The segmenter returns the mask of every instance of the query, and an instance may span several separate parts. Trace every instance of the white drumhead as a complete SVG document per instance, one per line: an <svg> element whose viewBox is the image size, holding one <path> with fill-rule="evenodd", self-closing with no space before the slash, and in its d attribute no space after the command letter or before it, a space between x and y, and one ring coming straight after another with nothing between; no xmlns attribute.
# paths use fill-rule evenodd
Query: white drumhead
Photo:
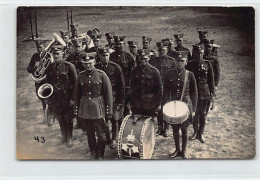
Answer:
<svg viewBox="0 0 260 180"><path fill-rule="evenodd" d="M173 101L166 103L163 107L163 113L168 116L171 117L181 117L187 114L188 111L189 113L189 109L187 105L187 104L181 101Z"/></svg>

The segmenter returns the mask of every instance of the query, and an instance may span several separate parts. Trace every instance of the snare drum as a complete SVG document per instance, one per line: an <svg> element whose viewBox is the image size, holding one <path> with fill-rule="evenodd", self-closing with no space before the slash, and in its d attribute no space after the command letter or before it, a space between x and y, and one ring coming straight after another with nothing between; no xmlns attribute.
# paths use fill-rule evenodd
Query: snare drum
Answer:
<svg viewBox="0 0 260 180"><path fill-rule="evenodd" d="M188 105L184 102L183 101L179 101L175 100L176 101L171 101L167 103L163 106L163 114L164 120L170 124L180 124L187 120L189 117L190 113Z"/></svg>
<svg viewBox="0 0 260 180"><path fill-rule="evenodd" d="M154 120L150 117L139 116L139 117L136 122L137 123L133 123L134 117L133 115L129 115L124 118L119 132L118 147L118 154L119 158L132 159L151 159L154 150L155 142L155 124Z"/></svg>

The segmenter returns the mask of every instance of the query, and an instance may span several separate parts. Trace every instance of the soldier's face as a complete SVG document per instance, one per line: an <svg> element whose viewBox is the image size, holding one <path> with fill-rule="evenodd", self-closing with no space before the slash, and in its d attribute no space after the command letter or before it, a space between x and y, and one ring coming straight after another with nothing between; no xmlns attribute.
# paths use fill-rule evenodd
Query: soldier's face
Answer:
<svg viewBox="0 0 260 180"><path fill-rule="evenodd" d="M83 63L83 67L87 70L94 70L95 68L95 61L88 63Z"/></svg>
<svg viewBox="0 0 260 180"><path fill-rule="evenodd" d="M114 39L112 38L108 38L107 41L109 45L114 44Z"/></svg>
<svg viewBox="0 0 260 180"><path fill-rule="evenodd" d="M77 53L81 51L81 47L80 46L78 47L79 46L74 46L74 52Z"/></svg>
<svg viewBox="0 0 260 180"><path fill-rule="evenodd" d="M186 64L186 60L182 59L183 60L178 60L176 61L176 65L178 69L184 69Z"/></svg>
<svg viewBox="0 0 260 180"><path fill-rule="evenodd" d="M130 53L135 54L137 54L137 47L135 46L129 46Z"/></svg>
<svg viewBox="0 0 260 180"><path fill-rule="evenodd" d="M93 43L95 47L99 47L100 45L100 40L94 40Z"/></svg>
<svg viewBox="0 0 260 180"><path fill-rule="evenodd" d="M207 46L206 44L205 48L205 52L204 52L207 56L211 51L212 50L211 46Z"/></svg>
<svg viewBox="0 0 260 180"><path fill-rule="evenodd" d="M143 48L146 49L149 47L149 42L148 41L144 41L143 44Z"/></svg>
<svg viewBox="0 0 260 180"><path fill-rule="evenodd" d="M203 58L203 55L204 51L198 51L200 52L196 52L197 57L195 58L199 60Z"/></svg>
<svg viewBox="0 0 260 180"><path fill-rule="evenodd" d="M182 47L183 43L183 41L181 40L176 40L177 47Z"/></svg>
<svg viewBox="0 0 260 180"><path fill-rule="evenodd" d="M122 50L123 48L122 44L123 45L122 43L118 43L116 44L115 45L116 49L118 50Z"/></svg>
<svg viewBox="0 0 260 180"><path fill-rule="evenodd" d="M108 62L110 57L110 54L108 53L106 54L102 54L101 57L101 61L104 62Z"/></svg>
<svg viewBox="0 0 260 180"><path fill-rule="evenodd" d="M159 50L158 53L159 51L159 56L166 56L168 52L168 49L166 48L162 48L164 49L159 49Z"/></svg>
<svg viewBox="0 0 260 180"><path fill-rule="evenodd" d="M40 45L37 49L38 52L40 53L44 51L45 47L46 46Z"/></svg>
<svg viewBox="0 0 260 180"><path fill-rule="evenodd" d="M70 40L69 36L64 36L63 40L67 43L71 41Z"/></svg>
<svg viewBox="0 0 260 180"><path fill-rule="evenodd" d="M54 61L60 61L64 58L62 58L63 56L63 52L55 52L54 51L53 56Z"/></svg>
<svg viewBox="0 0 260 180"><path fill-rule="evenodd" d="M142 66L146 66L148 64L149 60L149 58L145 57L141 57L140 60L140 62Z"/></svg>
<svg viewBox="0 0 260 180"><path fill-rule="evenodd" d="M73 36L77 36L78 35L78 31L79 30L75 29L71 31L72 35Z"/></svg>

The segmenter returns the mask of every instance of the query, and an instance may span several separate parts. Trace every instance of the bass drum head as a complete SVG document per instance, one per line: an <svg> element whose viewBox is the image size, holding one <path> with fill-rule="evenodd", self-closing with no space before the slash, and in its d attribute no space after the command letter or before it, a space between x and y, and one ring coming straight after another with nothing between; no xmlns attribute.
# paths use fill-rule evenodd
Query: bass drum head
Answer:
<svg viewBox="0 0 260 180"><path fill-rule="evenodd" d="M151 159L154 150L155 142L155 124L151 117L139 117L135 124L132 123L133 119L133 115L129 115L124 118L124 119L120 128L118 142L118 154L119 158L130 159Z"/></svg>

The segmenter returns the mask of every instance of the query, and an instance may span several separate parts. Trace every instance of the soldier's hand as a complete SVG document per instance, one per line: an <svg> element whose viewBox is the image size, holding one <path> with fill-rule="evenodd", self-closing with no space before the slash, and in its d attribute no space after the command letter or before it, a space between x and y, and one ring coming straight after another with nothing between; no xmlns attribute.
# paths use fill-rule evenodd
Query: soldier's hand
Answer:
<svg viewBox="0 0 260 180"><path fill-rule="evenodd" d="M161 110L161 106L160 106L157 108L157 112L159 112Z"/></svg>
<svg viewBox="0 0 260 180"><path fill-rule="evenodd" d="M195 112L193 112L192 115L193 118L195 116Z"/></svg>

